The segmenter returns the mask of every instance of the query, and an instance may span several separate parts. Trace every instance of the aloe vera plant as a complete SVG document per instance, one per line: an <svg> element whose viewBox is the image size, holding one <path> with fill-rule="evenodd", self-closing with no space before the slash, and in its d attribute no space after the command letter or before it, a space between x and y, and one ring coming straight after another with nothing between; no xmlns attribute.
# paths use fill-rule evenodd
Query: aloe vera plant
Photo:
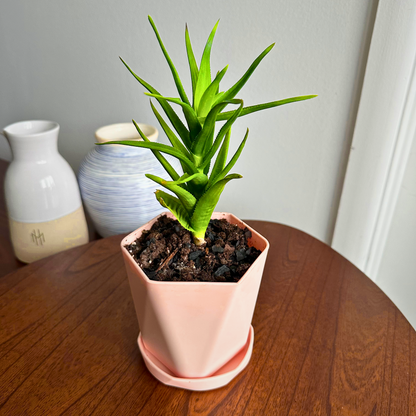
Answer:
<svg viewBox="0 0 416 416"><path fill-rule="evenodd" d="M140 84L147 89L147 95L157 100L174 130L168 124L150 101L151 107L162 128L170 141L171 146L150 142L133 119L134 124L143 141L112 141L104 144L119 144L150 149L169 175L172 180L168 181L148 173L147 177L177 196L160 190L155 191L156 197L160 204L172 212L182 225L193 234L195 244L203 245L206 230L216 205L225 186L231 180L241 178L240 174L230 173L245 145L248 135L248 130L234 155L227 161L232 125L239 117L262 110L315 97L315 95L301 96L245 107L243 101L236 96L265 56L270 52L274 44L266 48L254 61L248 69L236 83L226 91L220 91L220 83L227 70L228 66L217 72L215 78L211 78L210 58L212 45L219 21L215 25L208 38L198 67L193 51L187 26L185 30L185 42L192 83L192 95L189 99L174 65L150 16L149 20L165 58L169 66L180 98L164 97L153 87L141 78L120 58L123 63ZM164 153L179 159L183 172L180 176L163 155ZM171 103L177 105L182 110L186 125L173 109ZM216 135L215 126L218 121L225 121ZM230 111L224 111L227 106L238 106Z"/></svg>

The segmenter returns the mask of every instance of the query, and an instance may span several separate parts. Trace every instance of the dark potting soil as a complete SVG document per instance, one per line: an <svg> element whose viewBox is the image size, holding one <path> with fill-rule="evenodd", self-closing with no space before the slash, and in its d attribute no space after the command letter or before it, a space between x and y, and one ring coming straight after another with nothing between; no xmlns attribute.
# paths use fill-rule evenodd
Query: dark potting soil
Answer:
<svg viewBox="0 0 416 416"><path fill-rule="evenodd" d="M194 244L191 233L182 227L178 221L162 215L150 229L143 232L140 238L126 247L129 252L148 277L149 279L157 281L188 281L237 282L262 252L248 245L248 240L251 236L251 232L248 228L242 229L224 219L210 221L205 237L206 245L201 247Z"/></svg>

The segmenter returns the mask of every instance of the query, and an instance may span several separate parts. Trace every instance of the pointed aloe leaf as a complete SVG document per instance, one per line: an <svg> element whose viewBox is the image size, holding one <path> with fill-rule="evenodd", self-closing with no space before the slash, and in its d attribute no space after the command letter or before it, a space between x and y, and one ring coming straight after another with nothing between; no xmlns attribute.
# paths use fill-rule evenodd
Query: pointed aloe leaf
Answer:
<svg viewBox="0 0 416 416"><path fill-rule="evenodd" d="M225 186L230 180L235 179L241 178L243 176L236 174L232 174L219 181L214 185L198 200L191 218L191 225L194 230L194 235L198 238L204 238L205 232L207 228L213 212L219 200L221 194Z"/></svg>
<svg viewBox="0 0 416 416"><path fill-rule="evenodd" d="M272 44L261 53L254 61L246 72L240 79L237 83L228 90L225 93L221 98L217 98L213 105L217 104L219 99L224 100L228 100L234 98L235 96L241 89L243 87L262 60L271 50L275 46Z"/></svg>
<svg viewBox="0 0 416 416"><path fill-rule="evenodd" d="M152 151L152 152L173 180L177 180L179 177L179 175L174 169L171 165L161 153L157 151L153 150ZM136 129L142 138L145 142L150 142L150 141L144 133L143 133L138 125L135 120L132 120L133 124L135 125Z"/></svg>
<svg viewBox="0 0 416 416"><path fill-rule="evenodd" d="M201 130L201 126L199 121L193 108L188 104L184 102L179 99L170 97L164 97L160 95L156 94L148 93L144 94L157 99L162 100L169 101L182 106L185 117L192 136L192 132L196 136L199 132Z"/></svg>
<svg viewBox="0 0 416 416"><path fill-rule="evenodd" d="M166 123L157 110L154 106L152 102L150 100L151 107L162 128L167 136L170 142L174 148L182 152L188 159L192 160L192 158L190 154L183 144L180 141Z"/></svg>
<svg viewBox="0 0 416 416"><path fill-rule="evenodd" d="M239 157L244 147L248 137L249 132L248 128L247 131L243 140L235 153L229 162L221 172L216 176L211 175L211 176L208 183L208 188L216 185L214 185L214 184L223 179L232 168L235 164Z"/></svg>
<svg viewBox="0 0 416 416"><path fill-rule="evenodd" d="M188 213L182 204L180 200L167 193L160 190L157 190L155 193L156 198L162 206L168 209L178 220L183 227L188 230L192 232L194 231L190 223L190 217Z"/></svg>
<svg viewBox="0 0 416 416"><path fill-rule="evenodd" d="M206 142L213 133L215 129L216 118L218 114L228 104L227 102L223 102L211 109L211 110L206 118L202 129L196 137L194 141L192 149L192 153L197 156L202 156L203 152Z"/></svg>
<svg viewBox="0 0 416 416"><path fill-rule="evenodd" d="M178 185L174 185L170 182L163 179L157 176L149 174L144 175L150 179L174 193L179 199L186 210L190 213L192 212L195 206L196 202L196 198L189 192L180 186Z"/></svg>
<svg viewBox="0 0 416 416"><path fill-rule="evenodd" d="M131 141L125 140L127 141L114 141L103 143L97 143L98 145L115 144L120 144L130 146L146 148L169 154L182 161L187 165L187 167L195 173L197 172L195 165L186 157L179 151L170 146L164 144L151 142Z"/></svg>
<svg viewBox="0 0 416 416"><path fill-rule="evenodd" d="M186 173L180 177L180 178L174 181L172 181L166 182L173 185L178 185L187 183L201 176L202 175L203 177L203 174L199 172L191 175L190 175L187 173Z"/></svg>
<svg viewBox="0 0 416 416"><path fill-rule="evenodd" d="M198 78L196 88L194 100L194 107L197 111L200 101L206 89L207 89L211 82L210 57L213 40L219 23L219 20L218 20L211 32L206 43L201 60Z"/></svg>
<svg viewBox="0 0 416 416"><path fill-rule="evenodd" d="M213 168L211 173L211 177L214 178L220 175L224 168L227 160L229 145L231 133L231 128L229 128L226 134L225 138L223 142L220 150L218 154Z"/></svg>
<svg viewBox="0 0 416 416"><path fill-rule="evenodd" d="M219 94L219 82L215 92L215 93L216 98ZM220 72L218 71L216 76L218 76ZM228 66L227 64L227 68L228 70Z"/></svg>
<svg viewBox="0 0 416 416"><path fill-rule="evenodd" d="M153 29L158 41L163 53L170 68L177 88L179 94L182 100L186 103L190 105L190 103L188 99L176 69L162 41L155 24L150 16L147 17Z"/></svg>
<svg viewBox="0 0 416 416"><path fill-rule="evenodd" d="M186 49L187 53L190 70L192 83L193 100L194 100L199 71L198 68L193 51L189 35L189 33L187 25L186 24L185 37Z"/></svg>
<svg viewBox="0 0 416 416"><path fill-rule="evenodd" d="M302 96L293 97L276 101L244 107L239 117L243 116L259 111L291 103L311 99L317 97L317 95L308 95ZM227 112L220 113L217 117L216 121L228 120L232 116L235 111L229 111ZM205 120L201 119L199 120L203 122Z"/></svg>
<svg viewBox="0 0 416 416"><path fill-rule="evenodd" d="M211 160L209 163L204 166L203 171L205 175L208 175L210 168L211 164Z"/></svg>
<svg viewBox="0 0 416 416"><path fill-rule="evenodd" d="M161 126L168 138L173 147L178 150L182 152L188 159L193 161L193 157L191 155L179 140L160 115L154 106L152 102L150 102L153 111ZM189 171L189 169L185 163L181 159L180 163L182 168L184 172Z"/></svg>
<svg viewBox="0 0 416 416"><path fill-rule="evenodd" d="M190 142L189 133L187 129L170 105L164 100L157 99L173 126L185 144L186 148L190 148ZM121 57L119 58L125 66L138 82L143 86L151 93L158 95L161 95L158 91L145 81L141 78L133 71L131 69Z"/></svg>
<svg viewBox="0 0 416 416"><path fill-rule="evenodd" d="M204 155L206 155L210 150L213 146L213 142L214 138L215 130L212 130L211 134L206 142L203 152ZM210 168L210 162L204 166L203 171L205 175L208 175Z"/></svg>
<svg viewBox="0 0 416 416"><path fill-rule="evenodd" d="M214 102L218 103L221 102L223 97L224 97L225 93L226 92L218 92L218 90L214 99Z"/></svg>
<svg viewBox="0 0 416 416"><path fill-rule="evenodd" d="M194 174L190 175L186 173L177 180L175 181L165 181L162 183L163 187L165 183L170 185L181 185L187 183L189 184L191 182L195 185L204 185L208 182L208 178L207 177L204 173L199 172Z"/></svg>
<svg viewBox="0 0 416 416"><path fill-rule="evenodd" d="M198 117L206 117L211 109L214 98L218 90L220 82L224 76L228 68L228 64L221 72L219 72L214 80L209 86L204 93L200 101L198 109Z"/></svg>
<svg viewBox="0 0 416 416"><path fill-rule="evenodd" d="M232 112L231 111L232 115L222 127L219 132L215 140L213 145L210 149L205 155L203 160L199 167L203 167L207 165L217 151L224 137L235 121L239 116L243 108L243 100L232 100L232 103L239 103L240 105L238 109Z"/></svg>

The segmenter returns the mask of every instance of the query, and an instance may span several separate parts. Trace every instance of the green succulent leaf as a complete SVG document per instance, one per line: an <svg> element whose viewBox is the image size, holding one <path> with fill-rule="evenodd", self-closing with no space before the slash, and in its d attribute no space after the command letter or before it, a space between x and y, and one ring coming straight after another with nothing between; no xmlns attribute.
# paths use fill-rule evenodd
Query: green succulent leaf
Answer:
<svg viewBox="0 0 416 416"><path fill-rule="evenodd" d="M165 170L173 180L177 180L179 177L179 175L171 165L166 159L159 151L152 150L152 152L164 168ZM144 133L143 133L138 125L135 120L132 120L133 124L135 125L136 129L142 138L145 142L150 142L150 141Z"/></svg>
<svg viewBox="0 0 416 416"><path fill-rule="evenodd" d="M190 148L190 142L189 133L185 126L172 108L166 100L157 99L175 129L182 139L186 146L186 147ZM158 91L145 81L141 78L133 71L120 56L120 59L125 66L138 82L143 86L151 93L157 95L161 95Z"/></svg>
<svg viewBox="0 0 416 416"><path fill-rule="evenodd" d="M216 159L214 166L211 173L211 177L215 178L215 177L219 176L224 169L227 159L230 140L231 132L231 126L227 131L226 135Z"/></svg>
<svg viewBox="0 0 416 416"><path fill-rule="evenodd" d="M152 109L161 126L173 147L178 150L182 152L188 159L192 160L192 156L191 155L185 147L176 136L158 112L156 108L154 106L152 102L150 102L151 106Z"/></svg>
<svg viewBox="0 0 416 416"><path fill-rule="evenodd" d="M225 186L230 180L235 179L242 178L242 176L238 174L232 174L219 181L214 185L206 192L202 196L198 201L194 210L193 214L191 218L191 225L194 230L194 235L198 238L204 238L206 229L207 228L213 212L218 202L222 192Z"/></svg>
<svg viewBox="0 0 416 416"><path fill-rule="evenodd" d="M215 97L214 102L218 103L221 102L225 94L224 90L223 92L217 92L216 96Z"/></svg>
<svg viewBox="0 0 416 416"><path fill-rule="evenodd" d="M198 78L196 86L194 101L194 108L198 111L199 104L202 97L205 91L211 83L210 55L213 41L219 22L218 20L211 32L206 43L201 60Z"/></svg>
<svg viewBox="0 0 416 416"><path fill-rule="evenodd" d="M210 110L211 110L213 101L217 93L219 86L219 84L224 76L228 68L228 64L221 72L219 72L214 80L209 86L204 93L200 101L198 109L198 117L206 117Z"/></svg>
<svg viewBox="0 0 416 416"><path fill-rule="evenodd" d="M202 129L196 137L193 144L192 151L193 154L199 157L203 156L203 151L205 147L206 142L212 135L215 129L216 118L219 112L223 110L228 103L229 102L223 102L218 104L213 108L211 110L206 118L204 123Z"/></svg>
<svg viewBox="0 0 416 416"><path fill-rule="evenodd" d="M160 190L157 190L155 193L156 198L161 205L169 210L178 220L182 226L190 232L194 233L194 230L191 225L190 221L190 217L187 211L184 207L179 199L167 193Z"/></svg>
<svg viewBox="0 0 416 416"><path fill-rule="evenodd" d="M190 103L188 99L176 69L162 41L155 24L152 19L151 16L148 16L149 21L153 29L158 41L164 55L167 61L172 73L178 92L182 100L183 101L189 105L190 105Z"/></svg>
<svg viewBox="0 0 416 416"><path fill-rule="evenodd" d="M210 168L211 164L211 160L203 169L204 174L207 175L208 175Z"/></svg>
<svg viewBox="0 0 416 416"><path fill-rule="evenodd" d="M275 46L272 44L261 53L254 61L246 72L235 85L225 92L225 93L222 97L215 100L214 105L217 105L219 99L224 100L228 100L234 98L235 96L241 89L243 87L262 60L271 50Z"/></svg>
<svg viewBox="0 0 416 416"><path fill-rule="evenodd" d="M239 157L244 147L248 137L249 131L249 129L247 129L245 136L243 140L235 153L229 162L221 172L216 176L211 175L211 176L208 183L208 188L213 186L217 182L222 180L232 168L235 164Z"/></svg>
<svg viewBox="0 0 416 416"><path fill-rule="evenodd" d="M198 172L191 175L187 173L181 176L178 180L166 182L173 185L179 185L183 184L188 183L194 180L198 183L206 183L206 177L207 176L202 173Z"/></svg>
<svg viewBox="0 0 416 416"><path fill-rule="evenodd" d="M191 132L191 139L192 137L192 132L196 136L201 129L201 125L199 121L193 108L189 104L185 103L179 99L170 97L163 97L163 96L150 93L146 93L144 94L157 99L162 100L169 101L182 106L184 114L188 124L188 126Z"/></svg>
<svg viewBox="0 0 416 416"><path fill-rule="evenodd" d="M240 117L259 111L291 103L311 99L317 97L317 95L307 95L301 96L293 97L276 101L244 107L238 117ZM228 120L236 111L228 111L226 112L220 113L217 117L216 121ZM204 119L200 119L200 123L204 121Z"/></svg>
<svg viewBox="0 0 416 416"><path fill-rule="evenodd" d="M191 214L196 204L196 198L189 192L183 188L179 185L174 184L159 177L151 174L145 174L146 177L163 186L167 189L174 193L179 199L186 210Z"/></svg>
<svg viewBox="0 0 416 416"><path fill-rule="evenodd" d="M187 158L179 151L170 146L164 144L151 142L131 141L125 140L127 141L114 141L103 143L97 143L98 145L111 144L120 144L130 146L146 148L169 154L182 161L188 166L190 170L194 173L198 172L198 171L192 161Z"/></svg>
<svg viewBox="0 0 416 416"><path fill-rule="evenodd" d="M198 68L193 51L189 35L189 33L187 25L186 24L185 34L185 38L186 48L188 59L190 69L192 84L193 98L193 102L195 99L195 95L196 87L198 79L199 72Z"/></svg>
<svg viewBox="0 0 416 416"><path fill-rule="evenodd" d="M209 152L213 145L215 130L212 130L211 134L206 143L204 147L203 154L205 155ZM203 167L203 171L205 175L208 175L210 168L210 163L212 162L210 162ZM201 169L201 167L198 168Z"/></svg>
<svg viewBox="0 0 416 416"><path fill-rule="evenodd" d="M203 167L207 165L217 151L222 141L226 134L230 129L232 125L239 116L243 108L243 100L232 100L231 103L234 104L240 104L239 108L231 113L232 113L231 117L227 121L222 127L219 132L213 144L207 153L206 152L203 160L199 167Z"/></svg>

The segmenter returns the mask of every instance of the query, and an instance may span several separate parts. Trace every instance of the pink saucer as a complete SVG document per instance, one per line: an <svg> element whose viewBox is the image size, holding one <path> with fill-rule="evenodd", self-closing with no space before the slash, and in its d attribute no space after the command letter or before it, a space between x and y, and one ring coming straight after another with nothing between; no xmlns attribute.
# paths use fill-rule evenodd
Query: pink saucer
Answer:
<svg viewBox="0 0 416 416"><path fill-rule="evenodd" d="M170 386L196 391L201 391L212 390L223 386L227 384L243 370L247 365L251 357L254 340L254 329L250 325L250 330L246 344L240 352L214 374L212 376L203 378L181 378L174 376L170 370L166 368L163 364L146 349L142 341L141 334L139 334L138 341L138 345L146 365L151 374L161 382Z"/></svg>

